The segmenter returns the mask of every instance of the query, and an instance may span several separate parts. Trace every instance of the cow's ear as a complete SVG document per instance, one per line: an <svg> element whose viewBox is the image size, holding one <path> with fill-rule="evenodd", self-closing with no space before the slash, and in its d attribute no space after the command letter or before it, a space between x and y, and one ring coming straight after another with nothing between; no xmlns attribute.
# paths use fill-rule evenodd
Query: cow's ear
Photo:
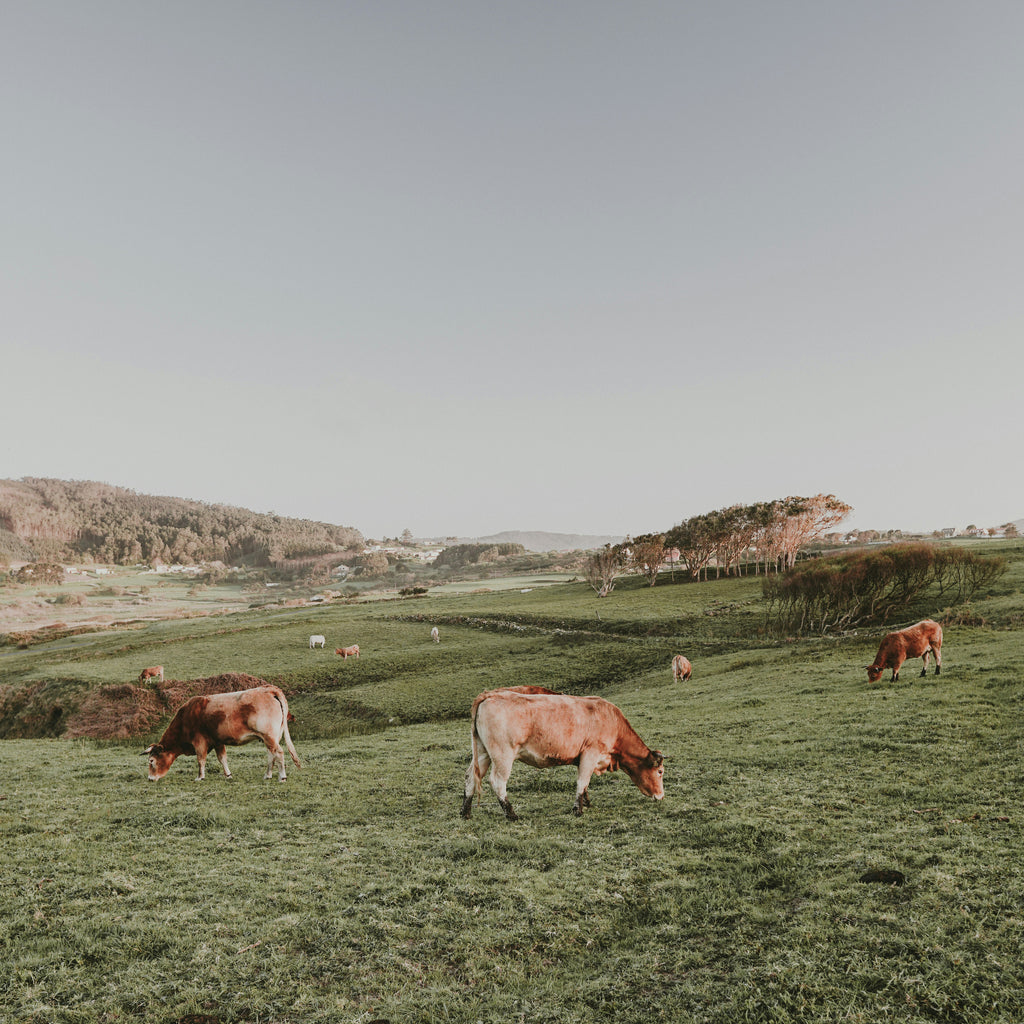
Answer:
<svg viewBox="0 0 1024 1024"><path fill-rule="evenodd" d="M657 750L652 750L650 755L654 768L659 766L665 761L665 757L661 751Z"/></svg>

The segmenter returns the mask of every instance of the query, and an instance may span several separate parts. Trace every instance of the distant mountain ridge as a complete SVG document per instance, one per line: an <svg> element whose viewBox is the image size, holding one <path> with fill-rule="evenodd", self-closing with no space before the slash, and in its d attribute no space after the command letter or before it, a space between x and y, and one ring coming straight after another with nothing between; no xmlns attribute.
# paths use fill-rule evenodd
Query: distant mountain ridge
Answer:
<svg viewBox="0 0 1024 1024"><path fill-rule="evenodd" d="M537 531L507 531L487 536L471 538L459 538L458 543L505 543L520 544L529 551L534 552L590 550L601 548L606 544L616 544L624 540L624 535L586 535Z"/></svg>

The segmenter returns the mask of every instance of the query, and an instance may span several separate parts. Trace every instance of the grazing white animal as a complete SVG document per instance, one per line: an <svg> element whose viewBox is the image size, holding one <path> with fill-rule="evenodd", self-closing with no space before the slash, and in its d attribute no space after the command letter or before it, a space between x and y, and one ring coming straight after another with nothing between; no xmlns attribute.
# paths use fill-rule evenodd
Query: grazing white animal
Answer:
<svg viewBox="0 0 1024 1024"><path fill-rule="evenodd" d="M435 643L439 643L439 631L436 626L431 629L431 638Z"/></svg>
<svg viewBox="0 0 1024 1024"><path fill-rule="evenodd" d="M322 648L325 646L325 637L322 635L311 635L309 638L309 648L312 649L318 645Z"/></svg>

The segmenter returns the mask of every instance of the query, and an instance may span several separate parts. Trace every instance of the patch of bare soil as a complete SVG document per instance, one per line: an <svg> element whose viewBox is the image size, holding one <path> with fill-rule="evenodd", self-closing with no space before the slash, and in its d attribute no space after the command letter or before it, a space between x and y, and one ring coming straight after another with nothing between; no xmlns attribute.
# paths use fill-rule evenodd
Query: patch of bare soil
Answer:
<svg viewBox="0 0 1024 1024"><path fill-rule="evenodd" d="M78 709L68 717L63 735L67 738L128 739L151 734L162 719L169 717L180 705L193 696L238 691L268 685L264 679L241 673L226 673L217 676L185 681L171 680L143 684L135 683L121 683L102 686L86 695Z"/></svg>

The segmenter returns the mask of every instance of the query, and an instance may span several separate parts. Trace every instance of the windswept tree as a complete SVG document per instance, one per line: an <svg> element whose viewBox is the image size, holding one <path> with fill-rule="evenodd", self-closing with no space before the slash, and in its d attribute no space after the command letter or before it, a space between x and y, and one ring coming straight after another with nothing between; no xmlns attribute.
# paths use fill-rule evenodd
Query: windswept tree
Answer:
<svg viewBox="0 0 1024 1024"><path fill-rule="evenodd" d="M667 532L665 536L665 544L680 551L680 560L686 567L692 577L696 579L706 570L715 552L716 542L713 522L709 514L702 514L685 520Z"/></svg>
<svg viewBox="0 0 1024 1024"><path fill-rule="evenodd" d="M626 565L624 553L624 546L606 544L603 549L591 553L586 559L584 569L589 584L595 591L600 598L608 595L614 587L616 580L625 571Z"/></svg>
<svg viewBox="0 0 1024 1024"><path fill-rule="evenodd" d="M811 497L788 497L780 503L782 516L781 535L781 546L785 569L790 569L795 565L798 551L812 540L820 539L824 534L844 520L850 513L852 507L830 494L819 494Z"/></svg>
<svg viewBox="0 0 1024 1024"><path fill-rule="evenodd" d="M664 534L644 534L633 539L628 545L629 555L629 565L632 571L645 577L652 587L656 584L659 571L666 554Z"/></svg>

